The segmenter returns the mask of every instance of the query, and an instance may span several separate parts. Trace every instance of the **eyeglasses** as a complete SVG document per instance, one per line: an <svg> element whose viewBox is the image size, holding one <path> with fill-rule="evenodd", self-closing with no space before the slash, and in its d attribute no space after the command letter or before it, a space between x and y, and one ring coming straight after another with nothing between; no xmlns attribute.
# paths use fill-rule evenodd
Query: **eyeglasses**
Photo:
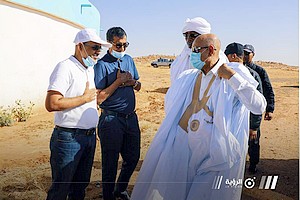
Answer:
<svg viewBox="0 0 300 200"><path fill-rule="evenodd" d="M205 49L210 47L208 46L204 47L194 47L192 48L192 52L197 53L199 53L201 49Z"/></svg>
<svg viewBox="0 0 300 200"><path fill-rule="evenodd" d="M102 50L102 46L100 45L91 45L87 43L84 43L85 46L89 46L90 47L95 51Z"/></svg>
<svg viewBox="0 0 300 200"><path fill-rule="evenodd" d="M183 33L183 36L186 38L190 37L191 38L195 38L199 36L200 35L202 34L192 33Z"/></svg>
<svg viewBox="0 0 300 200"><path fill-rule="evenodd" d="M129 44L128 42L122 43L114 43L112 42L113 45L117 47L116 48L120 49L121 47L122 49L122 45L125 49L126 48L130 45Z"/></svg>
<svg viewBox="0 0 300 200"><path fill-rule="evenodd" d="M244 51L244 55L248 55L246 56L250 55L251 52Z"/></svg>

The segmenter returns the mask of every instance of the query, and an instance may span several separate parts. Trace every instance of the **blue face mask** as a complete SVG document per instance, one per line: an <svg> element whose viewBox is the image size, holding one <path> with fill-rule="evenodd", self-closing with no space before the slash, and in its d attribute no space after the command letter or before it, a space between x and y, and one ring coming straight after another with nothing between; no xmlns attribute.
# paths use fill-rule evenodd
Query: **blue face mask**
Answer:
<svg viewBox="0 0 300 200"><path fill-rule="evenodd" d="M97 62L97 60L95 60L89 56L86 58L83 57L81 52L80 50L81 57L82 55L82 60L85 66L88 67L93 67ZM86 50L84 46L83 44L83 46L84 50L86 54L87 54Z"/></svg>
<svg viewBox="0 0 300 200"><path fill-rule="evenodd" d="M85 66L90 67L92 67L98 62L96 61L89 56L87 58L83 58L82 56L83 64L84 62Z"/></svg>
<svg viewBox="0 0 300 200"><path fill-rule="evenodd" d="M192 52L190 56L190 62L193 67L199 70L201 70L205 64L205 62L201 61L201 55L200 51L199 53Z"/></svg>
<svg viewBox="0 0 300 200"><path fill-rule="evenodd" d="M118 59L120 59L125 55L125 51L123 52L119 52L112 50L111 54L113 54L111 55Z"/></svg>

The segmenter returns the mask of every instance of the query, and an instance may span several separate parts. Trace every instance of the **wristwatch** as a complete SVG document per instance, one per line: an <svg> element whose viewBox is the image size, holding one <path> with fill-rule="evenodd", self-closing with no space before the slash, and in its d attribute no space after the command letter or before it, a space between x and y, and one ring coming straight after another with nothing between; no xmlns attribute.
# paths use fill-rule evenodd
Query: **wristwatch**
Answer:
<svg viewBox="0 0 300 200"><path fill-rule="evenodd" d="M135 83L133 87L135 89L138 85L138 81L135 81Z"/></svg>

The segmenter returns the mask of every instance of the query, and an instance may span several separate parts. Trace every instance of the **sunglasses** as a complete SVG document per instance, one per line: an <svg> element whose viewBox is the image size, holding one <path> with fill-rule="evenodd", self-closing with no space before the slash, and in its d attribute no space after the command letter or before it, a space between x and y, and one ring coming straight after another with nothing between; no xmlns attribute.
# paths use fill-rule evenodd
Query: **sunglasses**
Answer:
<svg viewBox="0 0 300 200"><path fill-rule="evenodd" d="M183 33L183 36L186 38L190 37L191 38L195 38L199 36L201 34L193 33Z"/></svg>
<svg viewBox="0 0 300 200"><path fill-rule="evenodd" d="M129 44L128 42L122 43L114 43L112 42L113 45L117 47L116 48L120 49L121 47L122 49L122 45L125 49L126 48L130 45Z"/></svg>
<svg viewBox="0 0 300 200"><path fill-rule="evenodd" d="M206 49L210 47L207 46L205 47L194 47L192 48L192 52L197 53L199 53L201 49Z"/></svg>
<svg viewBox="0 0 300 200"><path fill-rule="evenodd" d="M250 55L250 52L244 51L244 55L248 55L246 56Z"/></svg>
<svg viewBox="0 0 300 200"><path fill-rule="evenodd" d="M85 46L89 46L90 47L95 51L102 50L102 46L100 45L91 45L87 43L84 43Z"/></svg>

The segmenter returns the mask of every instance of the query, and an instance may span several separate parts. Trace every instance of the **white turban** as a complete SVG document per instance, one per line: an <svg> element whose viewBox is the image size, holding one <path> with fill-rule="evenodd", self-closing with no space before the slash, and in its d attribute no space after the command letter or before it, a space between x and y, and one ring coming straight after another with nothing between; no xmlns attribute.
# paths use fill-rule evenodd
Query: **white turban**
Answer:
<svg viewBox="0 0 300 200"><path fill-rule="evenodd" d="M205 34L210 33L211 29L211 25L204 19L200 17L198 17L191 19L187 18L185 24L184 28L183 28L182 32L185 33L189 31L194 31L200 34Z"/></svg>

